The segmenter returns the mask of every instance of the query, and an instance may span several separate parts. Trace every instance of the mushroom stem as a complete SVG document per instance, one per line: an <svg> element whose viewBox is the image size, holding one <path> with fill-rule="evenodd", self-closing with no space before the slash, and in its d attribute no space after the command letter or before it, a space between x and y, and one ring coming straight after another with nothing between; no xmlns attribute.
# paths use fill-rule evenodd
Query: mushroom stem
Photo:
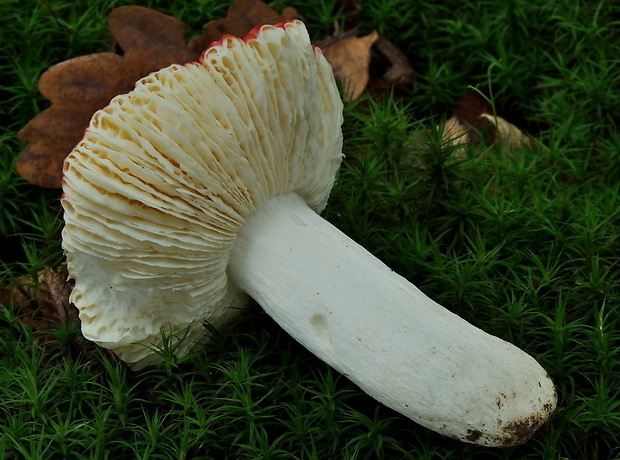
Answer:
<svg viewBox="0 0 620 460"><path fill-rule="evenodd" d="M463 441L490 446L510 446L526 442L550 416L556 405L555 387L544 369L530 356L516 347L475 327L430 299L414 286L309 208L297 194L272 197L246 220L234 245L228 269L231 277L247 294L254 298L277 323L315 355L351 380L373 398L422 425L443 434Z"/></svg>

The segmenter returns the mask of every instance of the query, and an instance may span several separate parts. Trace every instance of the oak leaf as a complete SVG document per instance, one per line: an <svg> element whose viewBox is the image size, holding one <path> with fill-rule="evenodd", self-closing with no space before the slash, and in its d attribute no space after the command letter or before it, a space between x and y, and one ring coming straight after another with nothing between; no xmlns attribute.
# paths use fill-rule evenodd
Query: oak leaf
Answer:
<svg viewBox="0 0 620 460"><path fill-rule="evenodd" d="M187 49L184 42L185 26L183 22L148 8L132 6L113 9L108 18L109 28L118 45L123 51L123 55L107 52L79 57L57 64L46 71L39 80L39 91L51 102L51 106L31 120L18 134L19 138L29 143L16 166L17 172L31 182L46 188L53 188L61 186L62 164L65 157L80 140L94 112L106 106L115 95L127 92L133 88L136 81L154 71L176 62L185 62L196 59L199 55Z"/></svg>
<svg viewBox="0 0 620 460"><path fill-rule="evenodd" d="M290 7L285 8L281 15L272 10L269 6L259 0L237 0L229 7L226 18L211 21L204 26L202 34L191 38L187 47L193 51L201 52L213 42L220 39L224 35L232 35L240 37L244 36L252 29L257 26L265 24L274 24L283 22L297 18L298 14L294 8Z"/></svg>
<svg viewBox="0 0 620 460"><path fill-rule="evenodd" d="M243 36L255 25L280 22L295 18L296 10L287 7L281 17L259 0L237 0L230 8L226 19L207 24L202 34L193 38L185 45L186 26L182 21L148 8L136 6L119 7L111 11L108 18L109 29L122 53L105 52L80 57L57 64L44 72L39 81L39 90L51 103L50 107L31 120L17 135L22 140L29 143L18 160L16 167L18 174L34 184L47 188L61 187L63 159L81 139L93 114L107 105L114 96L133 90L136 81L152 72L174 63L183 63L196 60L208 45L225 33Z"/></svg>

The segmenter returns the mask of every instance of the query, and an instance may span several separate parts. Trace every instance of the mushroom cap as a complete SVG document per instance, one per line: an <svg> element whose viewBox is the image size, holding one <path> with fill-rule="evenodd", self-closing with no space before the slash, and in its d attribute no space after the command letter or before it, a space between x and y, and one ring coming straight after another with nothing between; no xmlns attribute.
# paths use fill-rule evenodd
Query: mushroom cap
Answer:
<svg viewBox="0 0 620 460"><path fill-rule="evenodd" d="M298 193L317 213L324 209L342 157L342 103L331 68L318 48L312 46L304 25L298 20L276 25L266 25L255 29L242 39L228 35L211 45L196 62L170 66L141 79L130 93L115 97L108 106L94 114L83 139L65 159L62 202L65 223L62 236L69 274L76 282L70 299L79 310L83 334L86 338L112 350L135 370L160 360L158 352L166 336L178 354L186 353L191 346L205 337L205 321L219 329L237 315L248 299L226 275L230 251L244 220L268 198L279 194Z"/></svg>

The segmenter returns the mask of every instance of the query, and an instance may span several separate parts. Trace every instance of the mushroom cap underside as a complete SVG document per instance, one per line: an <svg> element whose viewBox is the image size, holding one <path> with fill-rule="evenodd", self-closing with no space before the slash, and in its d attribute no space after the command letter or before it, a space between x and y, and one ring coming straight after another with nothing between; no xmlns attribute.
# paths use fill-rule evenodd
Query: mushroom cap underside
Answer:
<svg viewBox="0 0 620 460"><path fill-rule="evenodd" d="M130 93L115 97L107 107L95 113L83 139L65 159L62 201L65 223L62 236L70 276L76 281L70 300L78 307L84 336L115 352L136 369L159 359L155 349L161 347L164 333L174 341L181 340L179 354L204 336L204 321L221 328L246 304L245 295L238 291L227 275L229 252L245 219L270 196L297 192L317 213L324 209L342 157L342 103L331 69L318 48L312 46L303 22L292 21L274 26L260 26L243 39L227 35L207 49L197 62L170 66L141 79Z"/></svg>

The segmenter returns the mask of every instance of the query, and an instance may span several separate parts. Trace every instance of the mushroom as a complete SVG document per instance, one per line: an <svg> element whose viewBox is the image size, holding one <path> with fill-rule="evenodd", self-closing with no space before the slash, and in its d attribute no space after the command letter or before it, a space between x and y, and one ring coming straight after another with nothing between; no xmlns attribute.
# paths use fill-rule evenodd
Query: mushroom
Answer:
<svg viewBox="0 0 620 460"><path fill-rule="evenodd" d="M64 209L63 245L70 275L76 282L70 300L79 308L83 336L113 351L135 370L158 361L157 349L166 333L182 353L205 337L205 321L219 329L239 313L252 296L272 318L305 347L379 401L428 428L456 439L491 446L510 446L526 441L551 415L557 402L554 384L537 361L513 345L480 330L428 298L423 293L321 217L342 158L342 104L330 67L317 47L312 47L303 22L293 21L255 29L242 39L227 35L210 46L197 62L167 67L140 80L132 92L115 97L107 107L95 113L83 139L65 160L62 204Z"/></svg>

